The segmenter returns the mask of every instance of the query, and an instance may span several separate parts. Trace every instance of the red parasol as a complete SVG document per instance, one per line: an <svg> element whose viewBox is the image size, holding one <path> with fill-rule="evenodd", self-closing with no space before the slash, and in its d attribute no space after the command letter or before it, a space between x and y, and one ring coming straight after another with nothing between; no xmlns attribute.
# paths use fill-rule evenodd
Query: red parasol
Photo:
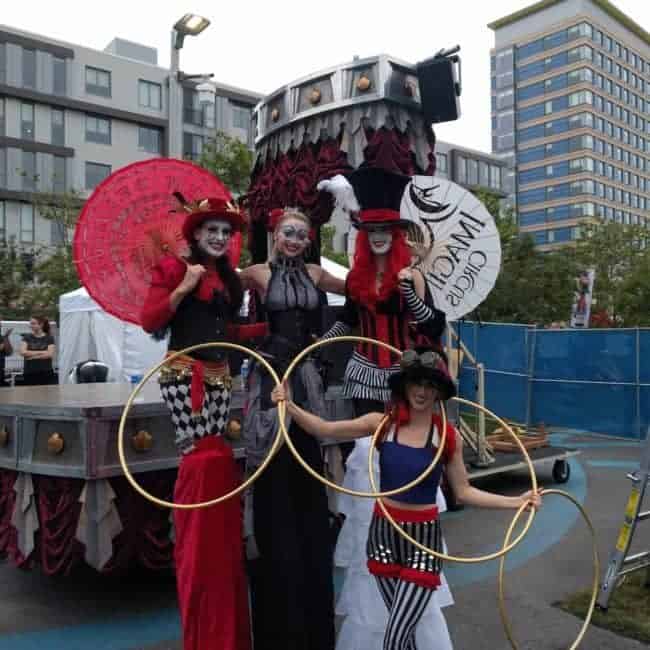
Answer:
<svg viewBox="0 0 650 650"><path fill-rule="evenodd" d="M151 281L151 270L164 254L183 256L187 251L187 245L182 235L181 228L186 215L172 193L179 192L189 201L215 197L231 200L231 195L223 183L208 171L191 163L171 158L157 158L130 164L118 170L99 184L85 204L76 226L73 243L73 256L80 280L92 298L108 312L125 321L140 324L140 313ZM241 249L241 233L232 236L229 255L234 266L238 263Z"/></svg>

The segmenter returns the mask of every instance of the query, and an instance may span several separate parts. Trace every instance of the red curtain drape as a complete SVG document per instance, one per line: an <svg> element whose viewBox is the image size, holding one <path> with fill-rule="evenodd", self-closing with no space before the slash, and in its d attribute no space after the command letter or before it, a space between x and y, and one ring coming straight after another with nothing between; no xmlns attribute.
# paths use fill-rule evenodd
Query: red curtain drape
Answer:
<svg viewBox="0 0 650 650"><path fill-rule="evenodd" d="M17 532L10 523L15 502L14 486L17 476L16 472L0 469L0 556L6 556L15 567L30 568L39 565L42 572L49 575L66 575L84 563L84 546L75 538L81 507L79 500L84 484L83 479L77 479L32 475L39 526L35 539L35 549L29 558L23 558L17 547ZM116 495L115 504L124 530L113 540L113 555L101 573L116 573L137 565L156 570L173 567L173 544L170 538L170 510L155 506L135 492L124 477L114 477L108 480ZM176 475L176 469L140 474L137 477L143 487L154 495L171 501Z"/></svg>
<svg viewBox="0 0 650 650"><path fill-rule="evenodd" d="M344 151L340 149L340 138L328 137L315 143L303 142L296 150L291 149L286 153L280 153L274 158L268 152L264 159L260 158L256 162L246 200L249 212L254 220L265 223L272 208L289 206L301 208L310 214L317 226L328 221L332 208L331 197L319 194L315 188L318 182L338 174L348 174L353 170ZM380 167L396 172L410 175L426 173L431 175L435 170L435 158L433 154L433 142L426 169L419 168L408 133L395 128L382 127L377 129L365 126L366 143L363 165Z"/></svg>

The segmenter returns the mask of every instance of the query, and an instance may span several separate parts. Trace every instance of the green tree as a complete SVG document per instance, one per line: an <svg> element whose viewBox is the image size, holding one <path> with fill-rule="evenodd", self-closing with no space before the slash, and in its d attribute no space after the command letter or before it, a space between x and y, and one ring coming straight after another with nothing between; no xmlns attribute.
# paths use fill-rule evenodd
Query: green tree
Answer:
<svg viewBox="0 0 650 650"><path fill-rule="evenodd" d="M648 231L641 227L600 221L582 226L582 235L577 244L575 253L578 264L584 269L593 268L595 273L592 310L605 311L614 323L623 326L650 325L650 305L639 303L639 299L650 290L650 277L647 273L650 263L650 251L647 246Z"/></svg>
<svg viewBox="0 0 650 650"><path fill-rule="evenodd" d="M24 319L28 317L31 310L30 297L26 289L29 285L30 279L30 259L12 238L9 242L0 241L0 318L9 320Z"/></svg>
<svg viewBox="0 0 650 650"><path fill-rule="evenodd" d="M623 324L627 327L650 327L650 254L646 248L646 254L642 256L634 267L629 270L620 287L621 291L617 306L617 312Z"/></svg>
<svg viewBox="0 0 650 650"><path fill-rule="evenodd" d="M80 213L83 203L80 193L74 190L67 190L61 193L43 192L33 194L32 201L35 212L52 223L54 236L52 245L43 247L37 251L34 266L34 280L27 291L31 303L40 311L50 314L57 313L59 296L80 286L73 260L72 249L72 234Z"/></svg>
<svg viewBox="0 0 650 650"><path fill-rule="evenodd" d="M476 195L486 206L495 219L500 236L502 253L501 269L494 288L479 308L481 318L486 321L520 323L545 323L568 319L572 300L572 279L575 274L575 259L561 251L541 252L537 250L531 237L519 231L512 209L501 209L498 196L480 190Z"/></svg>
<svg viewBox="0 0 650 650"><path fill-rule="evenodd" d="M245 193L249 186L253 163L253 153L245 143L221 131L217 131L214 137L207 141L197 162L201 166L208 170L219 178L236 197Z"/></svg>
<svg viewBox="0 0 650 650"><path fill-rule="evenodd" d="M324 225L320 227L321 247L321 255L345 267L349 268L349 262L347 254L344 252L336 252L333 247L333 241L336 231L334 225Z"/></svg>

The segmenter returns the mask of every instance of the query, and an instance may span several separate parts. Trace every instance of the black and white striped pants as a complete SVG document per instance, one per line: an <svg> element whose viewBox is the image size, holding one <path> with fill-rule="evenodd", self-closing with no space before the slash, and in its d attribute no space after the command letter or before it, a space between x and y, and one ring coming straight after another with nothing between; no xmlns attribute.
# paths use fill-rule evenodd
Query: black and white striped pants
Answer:
<svg viewBox="0 0 650 650"><path fill-rule="evenodd" d="M388 621L384 637L383 650L416 650L415 635L416 627L440 581L441 561L419 549L400 535L385 517L377 505L370 526L367 546L368 568L375 577L381 594L389 613ZM421 543L435 550L441 550L442 540L437 510L434 505L431 509L414 511L389 507L389 512L408 534Z"/></svg>

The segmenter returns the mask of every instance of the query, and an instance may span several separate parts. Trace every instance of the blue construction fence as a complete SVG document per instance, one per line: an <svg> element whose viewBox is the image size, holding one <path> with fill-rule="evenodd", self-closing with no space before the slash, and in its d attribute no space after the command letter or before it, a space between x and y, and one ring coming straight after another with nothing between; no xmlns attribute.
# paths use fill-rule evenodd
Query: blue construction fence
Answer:
<svg viewBox="0 0 650 650"><path fill-rule="evenodd" d="M453 324L461 340L477 361L485 366L485 405L500 416L521 423L562 427L637 439L645 438L650 421L650 329L539 329L525 325L466 322L458 322ZM460 370L460 394L469 399L476 399L476 369L465 356Z"/></svg>

